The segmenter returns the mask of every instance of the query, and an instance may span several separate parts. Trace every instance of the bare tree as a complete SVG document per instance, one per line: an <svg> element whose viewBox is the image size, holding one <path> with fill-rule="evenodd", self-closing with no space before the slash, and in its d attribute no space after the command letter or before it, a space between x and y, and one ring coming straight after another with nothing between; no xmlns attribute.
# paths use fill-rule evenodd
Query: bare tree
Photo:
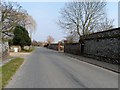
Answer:
<svg viewBox="0 0 120 90"><path fill-rule="evenodd" d="M86 35L90 33L95 32L98 30L96 29L101 27L99 26L103 26L98 24L104 23L104 20L106 16L105 10L106 2L102 2L100 1L98 2L72 2L66 3L65 7L61 10L61 18L60 18L58 23L60 27L66 30L66 32L68 32L70 34L74 34L75 31L78 35L80 40L81 35ZM108 21L107 24L109 24Z"/></svg>
<svg viewBox="0 0 120 90"><path fill-rule="evenodd" d="M32 43L33 46L38 46L38 42L35 40L33 40Z"/></svg>
<svg viewBox="0 0 120 90"><path fill-rule="evenodd" d="M31 39L32 37L32 32L36 30L36 23L32 16L28 15L27 14L26 21L25 25L26 24L25 26L28 31L29 31Z"/></svg>
<svg viewBox="0 0 120 90"><path fill-rule="evenodd" d="M73 33L66 36L65 39L66 39L68 43L74 43L79 41L79 37L76 32L73 32Z"/></svg>
<svg viewBox="0 0 120 90"><path fill-rule="evenodd" d="M2 2L1 7L0 5L2 17L1 16L2 29L1 27L2 33L2 35L3 37L7 35L7 36L11 36L11 33L9 32L13 32L12 31L19 21L18 18L20 14L17 13L20 12L21 8L21 6L20 6L15 3L6 2Z"/></svg>
<svg viewBox="0 0 120 90"><path fill-rule="evenodd" d="M47 38L47 39L48 44L52 44L50 43L54 42L54 38L53 37L49 35Z"/></svg>
<svg viewBox="0 0 120 90"><path fill-rule="evenodd" d="M19 3L9 2L1 2L0 6L1 12L1 26L2 26L1 30L2 34L2 38L6 37L7 36L13 36L12 31L13 33L14 28L18 25L25 27L27 27L27 25L32 26L29 28L33 27L33 23L36 23L34 22L36 21L33 22L33 18L32 17L31 18L27 18L31 16L30 15L28 15L27 11L22 8L23 7L18 4ZM30 19L32 18L32 20ZM35 28L35 25L34 26Z"/></svg>
<svg viewBox="0 0 120 90"><path fill-rule="evenodd" d="M107 18L106 18L102 21L104 22L99 23L98 26L99 28L96 29L99 31L103 31L108 30L113 28L115 26L113 24L114 20L110 20Z"/></svg>
<svg viewBox="0 0 120 90"><path fill-rule="evenodd" d="M74 37L71 35L69 35L65 37L68 43L74 43L74 39L73 41Z"/></svg>

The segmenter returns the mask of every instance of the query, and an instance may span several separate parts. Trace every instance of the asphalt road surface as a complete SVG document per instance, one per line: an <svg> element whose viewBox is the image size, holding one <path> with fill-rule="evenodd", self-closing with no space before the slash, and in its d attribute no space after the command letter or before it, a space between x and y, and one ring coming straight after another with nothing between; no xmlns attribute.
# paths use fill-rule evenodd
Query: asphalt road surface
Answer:
<svg viewBox="0 0 120 90"><path fill-rule="evenodd" d="M118 74L108 70L92 65L81 61L70 57L56 51L51 50L44 48L37 48L25 61L23 65L20 68L6 87L7 88L118 88Z"/></svg>

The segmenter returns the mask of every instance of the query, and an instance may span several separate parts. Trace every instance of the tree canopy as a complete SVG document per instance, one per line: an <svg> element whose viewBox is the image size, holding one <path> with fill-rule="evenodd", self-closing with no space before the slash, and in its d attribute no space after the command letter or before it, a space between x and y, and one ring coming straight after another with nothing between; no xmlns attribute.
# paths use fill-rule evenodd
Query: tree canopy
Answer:
<svg viewBox="0 0 120 90"><path fill-rule="evenodd" d="M30 39L28 31L23 27L21 26L16 26L15 30L14 31L13 45L20 45L23 50L23 46L30 46L31 44L31 39Z"/></svg>

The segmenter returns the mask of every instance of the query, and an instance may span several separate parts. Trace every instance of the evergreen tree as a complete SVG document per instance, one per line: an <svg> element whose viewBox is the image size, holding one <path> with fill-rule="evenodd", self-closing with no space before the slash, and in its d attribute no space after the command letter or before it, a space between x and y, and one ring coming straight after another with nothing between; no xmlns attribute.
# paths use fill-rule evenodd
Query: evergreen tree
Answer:
<svg viewBox="0 0 120 90"><path fill-rule="evenodd" d="M20 45L23 50L24 45L25 46L30 46L31 44L31 40L29 36L29 34L27 30L21 26L17 26L14 31L13 45Z"/></svg>

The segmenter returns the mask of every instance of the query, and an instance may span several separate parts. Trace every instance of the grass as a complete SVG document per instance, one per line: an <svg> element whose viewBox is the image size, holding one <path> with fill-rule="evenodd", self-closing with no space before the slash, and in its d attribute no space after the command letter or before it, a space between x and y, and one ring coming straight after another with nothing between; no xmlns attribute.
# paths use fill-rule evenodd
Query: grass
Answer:
<svg viewBox="0 0 120 90"><path fill-rule="evenodd" d="M2 89L2 67L0 67L0 90Z"/></svg>
<svg viewBox="0 0 120 90"><path fill-rule="evenodd" d="M16 72L17 70L23 62L25 60L22 58L18 58L14 59L7 63L3 66L2 67L2 88L4 88L12 78L12 77Z"/></svg>
<svg viewBox="0 0 120 90"><path fill-rule="evenodd" d="M0 62L2 62L2 53L0 51Z"/></svg>

